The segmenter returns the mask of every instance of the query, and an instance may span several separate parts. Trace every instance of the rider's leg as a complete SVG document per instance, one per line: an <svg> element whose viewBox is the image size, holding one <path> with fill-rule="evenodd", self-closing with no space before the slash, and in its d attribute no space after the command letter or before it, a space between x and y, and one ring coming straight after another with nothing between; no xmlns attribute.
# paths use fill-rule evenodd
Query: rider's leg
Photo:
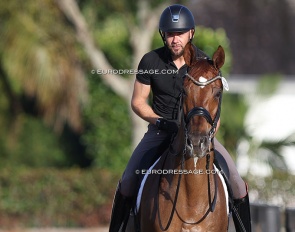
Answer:
<svg viewBox="0 0 295 232"><path fill-rule="evenodd" d="M214 139L214 142L215 148L224 158L225 159L228 166L230 172L230 176L229 181L230 181L233 193L233 197L237 199L242 197L246 195L247 193L246 186L245 188L245 183L239 174L237 170L234 162L227 150L221 145L217 139Z"/></svg>
<svg viewBox="0 0 295 232"><path fill-rule="evenodd" d="M249 202L248 191L247 186L243 180L240 176L237 170L234 162L229 154L225 148L219 143L217 139L214 139L214 141L215 149L223 156L227 163L229 169L230 175L230 176L229 180L232 188L234 200L233 216L233 218L236 229L237 232L250 232L251 230L251 226L250 207Z"/></svg>
<svg viewBox="0 0 295 232"><path fill-rule="evenodd" d="M140 168L140 164L144 157L145 164L150 164L159 154L158 148L171 136L164 131L159 131L155 125L149 125L148 130L145 134L143 138L134 151L131 157L125 170L121 180L118 185L115 196L113 204L110 227L109 232L117 232L119 231L124 232L127 224L131 208L135 200L136 192L138 188L139 175L135 172Z"/></svg>
<svg viewBox="0 0 295 232"><path fill-rule="evenodd" d="M233 210L233 214L232 214L235 227L237 232L251 232L251 222L250 207L248 193L243 197L238 199L234 199L233 201L234 203Z"/></svg>
<svg viewBox="0 0 295 232"><path fill-rule="evenodd" d="M148 131L145 134L143 138L135 149L131 157L123 174L121 182L121 187L120 192L125 196L135 196L138 186L136 183L138 183L139 176L136 172L137 170L142 171L138 168L144 168L140 165L144 159L144 163L148 165L152 165L152 161L155 161L158 156L161 155L159 151L159 147L168 140L170 139L171 135L164 131L160 130L154 125L150 124L148 127ZM148 167L143 167L146 168Z"/></svg>
<svg viewBox="0 0 295 232"><path fill-rule="evenodd" d="M119 181L116 191L113 202L112 211L109 229L109 232L117 232L121 231L121 232L125 231L127 224L129 216L133 201L133 197L127 197L122 195L120 191L120 187L121 183Z"/></svg>

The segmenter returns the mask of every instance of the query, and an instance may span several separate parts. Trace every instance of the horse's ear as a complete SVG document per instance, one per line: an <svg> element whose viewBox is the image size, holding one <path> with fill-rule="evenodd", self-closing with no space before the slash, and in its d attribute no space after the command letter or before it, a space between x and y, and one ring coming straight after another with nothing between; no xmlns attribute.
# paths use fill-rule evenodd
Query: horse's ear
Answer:
<svg viewBox="0 0 295 232"><path fill-rule="evenodd" d="M213 58L212 59L216 68L219 69L224 65L225 59L225 53L223 47L219 45L218 49L217 49L213 55Z"/></svg>
<svg viewBox="0 0 295 232"><path fill-rule="evenodd" d="M188 42L190 43L187 43L184 49L184 54L183 54L186 65L191 66L192 64L195 60L195 50L192 44L193 43Z"/></svg>

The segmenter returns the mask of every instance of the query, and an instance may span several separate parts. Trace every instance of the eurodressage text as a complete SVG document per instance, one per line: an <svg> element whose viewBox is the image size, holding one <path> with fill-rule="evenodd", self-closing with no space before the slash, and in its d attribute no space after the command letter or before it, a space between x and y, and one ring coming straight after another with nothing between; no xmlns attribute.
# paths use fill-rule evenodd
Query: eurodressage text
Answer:
<svg viewBox="0 0 295 232"><path fill-rule="evenodd" d="M218 173L222 174L222 171L213 169L211 170L196 169L192 170L182 169L155 169L149 170L143 169L139 170L139 169L134 172L137 174L144 174L142 175L149 174L182 174L186 175L188 174L192 174L196 175L197 174L201 175L206 174L218 174Z"/></svg>
<svg viewBox="0 0 295 232"><path fill-rule="evenodd" d="M178 74L178 70L168 69L159 70L159 69L140 70L126 69L105 69L107 70L99 69L93 69L92 71L91 69L91 74L104 75L121 75L126 74L130 75L143 74Z"/></svg>

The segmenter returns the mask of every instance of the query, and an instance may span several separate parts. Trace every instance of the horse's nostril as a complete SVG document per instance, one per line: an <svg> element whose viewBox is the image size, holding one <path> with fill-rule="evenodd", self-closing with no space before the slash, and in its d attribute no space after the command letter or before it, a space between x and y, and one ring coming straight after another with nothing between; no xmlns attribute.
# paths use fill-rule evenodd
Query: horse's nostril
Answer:
<svg viewBox="0 0 295 232"><path fill-rule="evenodd" d="M200 140L201 145L203 142L204 144L206 140L205 137L201 137Z"/></svg>
<svg viewBox="0 0 295 232"><path fill-rule="evenodd" d="M203 136L205 137L201 137L199 141L200 146L202 146L206 145L208 140L207 141L207 137Z"/></svg>

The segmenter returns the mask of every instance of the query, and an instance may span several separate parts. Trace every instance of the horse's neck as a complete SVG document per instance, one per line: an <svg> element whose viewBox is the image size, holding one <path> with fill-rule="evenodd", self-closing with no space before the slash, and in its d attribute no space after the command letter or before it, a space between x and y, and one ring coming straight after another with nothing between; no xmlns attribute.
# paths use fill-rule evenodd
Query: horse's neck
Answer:
<svg viewBox="0 0 295 232"><path fill-rule="evenodd" d="M207 155L210 157L205 156L201 158L193 158L191 157L186 159L183 166L184 169L191 170L201 174L206 172L207 169L212 169L213 167L213 159L214 153L213 155L212 152ZM198 174L197 176L199 176ZM208 159L210 160L207 160Z"/></svg>

